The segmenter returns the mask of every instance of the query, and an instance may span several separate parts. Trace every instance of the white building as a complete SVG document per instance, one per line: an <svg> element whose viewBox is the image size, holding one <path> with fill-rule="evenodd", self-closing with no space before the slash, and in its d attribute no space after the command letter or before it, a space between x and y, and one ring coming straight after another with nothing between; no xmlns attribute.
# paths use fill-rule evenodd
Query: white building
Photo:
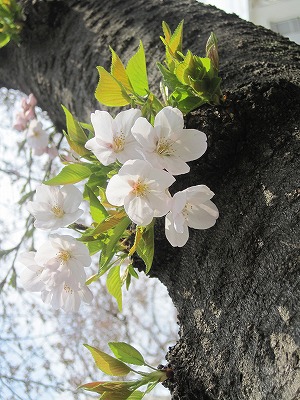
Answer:
<svg viewBox="0 0 300 400"><path fill-rule="evenodd" d="M279 33L284 36L288 37L300 45L300 0L198 0L205 4L210 4L224 10L229 13L235 13L241 17L252 22L257 25L261 25L269 29L271 29Z"/></svg>

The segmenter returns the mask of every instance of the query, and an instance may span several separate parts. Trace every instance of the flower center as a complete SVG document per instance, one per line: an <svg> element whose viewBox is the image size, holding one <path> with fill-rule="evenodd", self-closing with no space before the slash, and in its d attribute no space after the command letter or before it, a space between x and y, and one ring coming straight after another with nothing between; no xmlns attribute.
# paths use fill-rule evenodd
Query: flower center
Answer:
<svg viewBox="0 0 300 400"><path fill-rule="evenodd" d="M71 257L70 253L64 250L60 251L57 255L57 256L61 262L62 263L67 263L67 262Z"/></svg>
<svg viewBox="0 0 300 400"><path fill-rule="evenodd" d="M164 156L169 156L174 154L174 150L172 147L173 142L172 141L168 139L162 138L157 142L156 149L157 154Z"/></svg>
<svg viewBox="0 0 300 400"><path fill-rule="evenodd" d="M184 207L182 211L182 213L186 221L188 220L188 217L190 212L193 208L193 205L187 202Z"/></svg>
<svg viewBox="0 0 300 400"><path fill-rule="evenodd" d="M123 132L121 130L121 133L115 136L113 140L113 145L112 147L114 152L117 153L118 153L124 150L125 140L125 136Z"/></svg>
<svg viewBox="0 0 300 400"><path fill-rule="evenodd" d="M56 217L61 218L63 217L64 213L63 209L57 205L54 205L51 209L51 210Z"/></svg>
<svg viewBox="0 0 300 400"><path fill-rule="evenodd" d="M148 185L144 183L139 179L139 180L133 183L132 188L132 193L136 196L145 196L148 190Z"/></svg>
<svg viewBox="0 0 300 400"><path fill-rule="evenodd" d="M73 289L72 289L67 285L65 283L64 287L64 291L68 293L68 294L72 294L73 293Z"/></svg>

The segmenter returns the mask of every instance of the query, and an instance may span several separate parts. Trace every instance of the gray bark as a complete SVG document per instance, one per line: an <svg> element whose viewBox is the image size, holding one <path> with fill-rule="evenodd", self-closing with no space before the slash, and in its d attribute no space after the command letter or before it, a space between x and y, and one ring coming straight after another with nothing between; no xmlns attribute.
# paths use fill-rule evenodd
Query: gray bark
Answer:
<svg viewBox="0 0 300 400"><path fill-rule="evenodd" d="M154 86L158 80L154 62L163 58L163 47L159 42L161 21L165 20L174 29L181 19L185 20L184 46L199 54L204 53L204 44L211 30L218 36L224 91L227 97L225 104L217 107L206 106L188 116L187 126L201 129L208 135L209 147L204 157L191 164L191 174L177 179L174 190L197 184L207 184L216 194L214 200L221 212L216 226L206 231L192 231L187 245L183 249L172 248L165 239L162 223L157 224L155 258L152 274L165 284L178 311L180 338L177 344L169 350L168 360L174 371L174 381L169 383L173 400L296 400L300 398L300 347L299 206L299 157L300 151L299 115L300 97L299 46L272 32L191 0L175 1L147 0L109 1L28 1L23 1L27 17L20 47L10 45L0 51L0 85L36 93L40 104L60 129L65 124L59 104L63 103L82 120L88 120L90 112L98 107L93 97L97 81L96 65L109 66L109 44L126 60L131 56L142 38L147 54L149 77Z"/></svg>

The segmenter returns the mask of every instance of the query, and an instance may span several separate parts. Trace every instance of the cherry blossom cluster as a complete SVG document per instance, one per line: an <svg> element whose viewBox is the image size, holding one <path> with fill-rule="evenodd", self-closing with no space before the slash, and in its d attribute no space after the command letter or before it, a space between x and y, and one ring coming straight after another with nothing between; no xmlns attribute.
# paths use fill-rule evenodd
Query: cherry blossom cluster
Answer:
<svg viewBox="0 0 300 400"><path fill-rule="evenodd" d="M203 155L207 148L207 139L204 133L195 129L185 129L183 115L179 109L168 106L164 108L156 115L153 126L146 118L142 117L140 109L131 109L121 112L114 118L107 112L98 110L90 116L96 135L86 143L85 147L91 151L104 166L116 162L123 164L116 175L109 180L106 191L106 196L109 203L115 206L123 206L130 219L139 226L147 226L156 217L166 216L165 221L165 228L166 236L171 245L180 247L184 246L189 237L188 227L199 229L207 229L214 225L218 216L218 209L211 200L214 194L207 186L203 185L194 186L177 193L172 198L168 190L175 180L174 176L187 173L191 170L187 162L197 159Z"/></svg>
<svg viewBox="0 0 300 400"><path fill-rule="evenodd" d="M85 284L86 278L85 268L90 266L91 258L87 247L71 236L65 235L52 234L49 238L37 251L26 252L20 255L19 261L24 264L24 268L20 275L21 280L25 289L34 292L41 292L42 301L51 304L54 309L61 308L67 312L71 311L76 312L79 308L81 300L87 303L91 302L93 295ZM74 185L68 185L61 187L41 185L37 187L34 201L28 203L27 209L35 218L34 227L44 230L53 231L71 224L81 216L83 212L79 207L83 199L82 193Z"/></svg>
<svg viewBox="0 0 300 400"><path fill-rule="evenodd" d="M34 155L40 156L43 154L48 154L51 159L55 158L58 154L57 150L55 146L49 144L49 136L43 128L43 126L41 122L37 120L37 116L35 110L37 104L37 100L33 94L29 94L28 98L23 98L21 102L21 109L16 115L15 121L13 126L15 130L22 131L26 131L26 140L29 147L32 148Z"/></svg>

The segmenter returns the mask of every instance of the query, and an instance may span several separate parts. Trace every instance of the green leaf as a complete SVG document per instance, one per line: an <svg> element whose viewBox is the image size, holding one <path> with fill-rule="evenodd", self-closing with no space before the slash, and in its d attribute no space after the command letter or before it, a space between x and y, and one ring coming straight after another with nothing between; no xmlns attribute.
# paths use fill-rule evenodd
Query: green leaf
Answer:
<svg viewBox="0 0 300 400"><path fill-rule="evenodd" d="M51 185L63 185L76 183L81 181L87 178L91 175L91 170L87 166L80 164L69 164L62 169L57 176L47 181L43 182L44 184Z"/></svg>
<svg viewBox="0 0 300 400"><path fill-rule="evenodd" d="M118 306L119 311L121 312L122 310L122 281L120 277L120 265L111 268L108 273L107 278L106 284L108 292L116 299Z"/></svg>
<svg viewBox="0 0 300 400"><path fill-rule="evenodd" d="M103 394L100 399L103 400L124 400L128 399L128 398L132 392L128 390L124 389L123 391L117 392L112 392L110 391Z"/></svg>
<svg viewBox="0 0 300 400"><path fill-rule="evenodd" d="M123 376L128 374L131 370L131 368L122 362L96 348L91 346L87 344L83 344L91 353L93 357L97 367L103 372L108 375L113 376Z"/></svg>
<svg viewBox="0 0 300 400"><path fill-rule="evenodd" d="M81 156L89 155L90 151L85 148L85 144L87 141L87 137L80 123L76 120L68 109L62 105L62 107L66 117L67 133L65 131L64 133L68 142L70 146L75 152Z"/></svg>
<svg viewBox="0 0 300 400"><path fill-rule="evenodd" d="M171 37L169 42L169 46L173 53L175 54L179 51L180 52L182 52L182 47L183 31L183 27L184 21L182 20L178 25Z"/></svg>
<svg viewBox="0 0 300 400"><path fill-rule="evenodd" d="M102 67L97 67L100 76L98 84L95 92L95 96L98 101L103 104L107 106L124 106L129 104L131 100L122 86L115 78Z"/></svg>
<svg viewBox="0 0 300 400"><path fill-rule="evenodd" d="M114 50L110 47L111 53L112 53L111 74L117 81L121 83L127 92L132 93L132 87L129 80L126 70L122 62Z"/></svg>
<svg viewBox="0 0 300 400"><path fill-rule="evenodd" d="M141 400L145 395L145 393L137 390L133 392L127 399L128 400Z"/></svg>
<svg viewBox="0 0 300 400"><path fill-rule="evenodd" d="M128 270L131 276L132 276L137 279L139 279L138 273L136 272L132 265L129 265Z"/></svg>
<svg viewBox="0 0 300 400"><path fill-rule="evenodd" d="M130 219L126 216L110 231L109 232L109 237L106 244L104 246L102 250L100 261L100 269L105 268L111 260L113 256L115 253L115 247L117 244L119 240L124 233L124 232L130 224L131 223Z"/></svg>
<svg viewBox="0 0 300 400"><path fill-rule="evenodd" d="M97 253L102 249L103 245L102 241L100 240L92 240L94 241L90 241L86 242L86 244L89 250L89 253L91 256Z"/></svg>
<svg viewBox="0 0 300 400"><path fill-rule="evenodd" d="M138 365L140 366L145 365L145 362L143 357L139 351L137 350L132 346L124 342L109 342L108 344L110 348L116 357L120 360L126 362L130 364Z"/></svg>
<svg viewBox="0 0 300 400"><path fill-rule="evenodd" d="M4 47L5 45L9 43L10 39L10 35L5 33L0 32L0 48Z"/></svg>
<svg viewBox="0 0 300 400"><path fill-rule="evenodd" d="M137 253L139 256L144 262L146 266L146 275L150 270L152 265L154 254L154 226L153 221L151 224L146 227L144 231L141 239L140 239L136 249Z"/></svg>
<svg viewBox="0 0 300 400"><path fill-rule="evenodd" d="M147 75L145 55L144 48L142 43L140 40L140 44L138 50L132 57L128 62L126 69L127 74L129 78L131 84L134 90L138 95L143 96L148 94L149 90L148 80Z"/></svg>
<svg viewBox="0 0 300 400"><path fill-rule="evenodd" d="M91 382L80 385L77 389L82 389L94 392L101 394L102 394L105 392L105 388L102 387L103 382L99 381L100 382L96 381L97 382Z"/></svg>
<svg viewBox="0 0 300 400"><path fill-rule="evenodd" d="M90 206L90 212L93 219L96 223L100 223L104 221L107 217L108 213L105 208L101 203L98 198L90 188L86 185L85 187L89 198Z"/></svg>

